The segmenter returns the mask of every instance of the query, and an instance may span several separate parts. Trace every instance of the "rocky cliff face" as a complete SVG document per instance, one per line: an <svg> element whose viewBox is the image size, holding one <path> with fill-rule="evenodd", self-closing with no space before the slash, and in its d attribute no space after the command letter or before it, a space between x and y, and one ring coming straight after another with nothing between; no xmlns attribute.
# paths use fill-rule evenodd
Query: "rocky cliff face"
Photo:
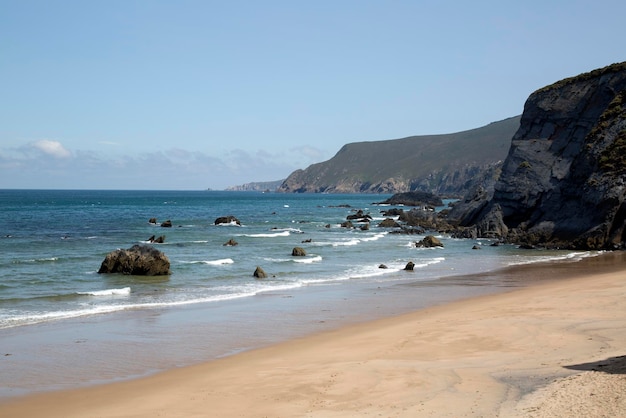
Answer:
<svg viewBox="0 0 626 418"><path fill-rule="evenodd" d="M539 90L532 94L526 102L519 129L514 136L500 176L492 192L484 190L469 198L452 211L449 218L474 229L477 235L501 237L509 241L528 244L585 249L604 249L624 246L626 213L626 63L620 63L564 80Z"/></svg>

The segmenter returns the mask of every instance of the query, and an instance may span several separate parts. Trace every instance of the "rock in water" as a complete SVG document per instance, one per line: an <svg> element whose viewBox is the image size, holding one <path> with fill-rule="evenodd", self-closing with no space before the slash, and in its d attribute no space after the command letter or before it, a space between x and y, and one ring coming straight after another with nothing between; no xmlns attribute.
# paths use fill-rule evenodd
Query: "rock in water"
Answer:
<svg viewBox="0 0 626 418"><path fill-rule="evenodd" d="M214 223L215 225L224 224L235 224L239 226L241 225L241 223L236 217L232 215L227 215L229 216L222 216L215 219Z"/></svg>
<svg viewBox="0 0 626 418"><path fill-rule="evenodd" d="M444 247L440 240L430 234L423 239L415 244L419 248L421 248Z"/></svg>
<svg viewBox="0 0 626 418"><path fill-rule="evenodd" d="M386 227L390 228L395 227L400 227L400 224L398 223L394 220L390 218L386 218L386 219L382 221L377 225L380 227Z"/></svg>
<svg viewBox="0 0 626 418"><path fill-rule="evenodd" d="M431 193L422 191L414 191L408 192L397 193L385 201L381 202L383 204L399 205L400 204L408 206L443 206L443 202L440 197Z"/></svg>
<svg viewBox="0 0 626 418"><path fill-rule="evenodd" d="M299 247L294 247L292 251L292 256L306 256L306 252L303 248Z"/></svg>
<svg viewBox="0 0 626 418"><path fill-rule="evenodd" d="M170 274L170 262L165 254L151 246L145 245L135 245L128 249L119 249L107 254L98 271L99 274L106 273L119 273L127 275L144 275L148 276L165 275Z"/></svg>
<svg viewBox="0 0 626 418"><path fill-rule="evenodd" d="M253 274L254 277L257 278L261 279L263 278L267 278L267 274L266 273L261 267L257 266Z"/></svg>

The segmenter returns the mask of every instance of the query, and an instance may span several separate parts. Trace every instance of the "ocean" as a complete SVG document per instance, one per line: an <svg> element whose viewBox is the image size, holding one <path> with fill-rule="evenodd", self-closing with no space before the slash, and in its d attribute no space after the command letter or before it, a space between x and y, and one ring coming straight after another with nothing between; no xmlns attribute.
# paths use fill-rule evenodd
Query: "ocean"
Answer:
<svg viewBox="0 0 626 418"><path fill-rule="evenodd" d="M598 253L559 251L523 250L511 245L492 246L489 240L456 239L435 233L445 246L441 248L416 248L414 244L425 236L393 234L390 229L377 227L388 207L378 204L389 195L294 194L206 191L0 190L0 383L0 397L125 379L207 360L336 326L404 312L467 296L493 291L512 284L488 274L508 266L555 260L576 261ZM135 244L152 245L167 255L171 263L171 275L151 277L96 273L107 253L119 248L128 248ZM370 230L344 228L339 225L359 208L373 217ZM234 215L242 224L214 224L217 217ZM293 247L302 247L307 255L298 258L291 255ZM269 275L263 280L252 276L258 266ZM164 243L152 244L149 237L165 235ZM408 261L416 264L413 272L403 270ZM173 222L170 228L160 226L166 220ZM223 245L232 238L237 246Z"/></svg>

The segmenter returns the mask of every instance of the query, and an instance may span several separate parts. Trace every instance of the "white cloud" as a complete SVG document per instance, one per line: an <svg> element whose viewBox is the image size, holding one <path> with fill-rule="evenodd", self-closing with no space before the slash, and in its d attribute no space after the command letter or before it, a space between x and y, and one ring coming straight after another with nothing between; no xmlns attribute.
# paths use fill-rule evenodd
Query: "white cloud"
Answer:
<svg viewBox="0 0 626 418"><path fill-rule="evenodd" d="M58 141L44 139L13 149L3 149L0 145L0 188L87 188L132 189L204 189L208 187L218 189L256 181L267 181L285 178L297 168L304 168L312 162L306 158L310 154L307 149L285 150L275 154L262 150L249 150L235 149L216 155L177 148L137 154L108 155L89 150L68 150Z"/></svg>
<svg viewBox="0 0 626 418"><path fill-rule="evenodd" d="M71 152L64 147L60 142L46 139L43 139L32 143L32 147L47 155L52 156L56 158L68 158L72 156Z"/></svg>

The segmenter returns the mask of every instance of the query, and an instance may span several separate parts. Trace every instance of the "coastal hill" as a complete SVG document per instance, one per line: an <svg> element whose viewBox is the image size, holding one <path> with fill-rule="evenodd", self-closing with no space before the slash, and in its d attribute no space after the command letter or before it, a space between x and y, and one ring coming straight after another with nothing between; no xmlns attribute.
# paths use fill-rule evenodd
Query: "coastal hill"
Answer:
<svg viewBox="0 0 626 418"><path fill-rule="evenodd" d="M488 187L494 183L502 162L507 156L513 134L519 128L520 117L516 116L475 129L452 134L415 136L400 139L351 143L343 146L332 159L293 172L278 188L277 192L356 193L393 193L420 190L448 196L464 196L469 190L478 185Z"/></svg>
<svg viewBox="0 0 626 418"><path fill-rule="evenodd" d="M228 191L258 191L262 192L269 191L274 191L282 184L284 180L275 180L277 181L254 182L247 183L242 185L234 186L229 187L224 190Z"/></svg>
<svg viewBox="0 0 626 418"><path fill-rule="evenodd" d="M611 249L623 247L626 239L626 61L563 80L532 93L525 104L519 128L513 137L508 155L503 165L501 174L493 189L478 190L455 207L448 216L448 220L469 228L471 235L502 238L507 241L535 245L584 249Z"/></svg>

